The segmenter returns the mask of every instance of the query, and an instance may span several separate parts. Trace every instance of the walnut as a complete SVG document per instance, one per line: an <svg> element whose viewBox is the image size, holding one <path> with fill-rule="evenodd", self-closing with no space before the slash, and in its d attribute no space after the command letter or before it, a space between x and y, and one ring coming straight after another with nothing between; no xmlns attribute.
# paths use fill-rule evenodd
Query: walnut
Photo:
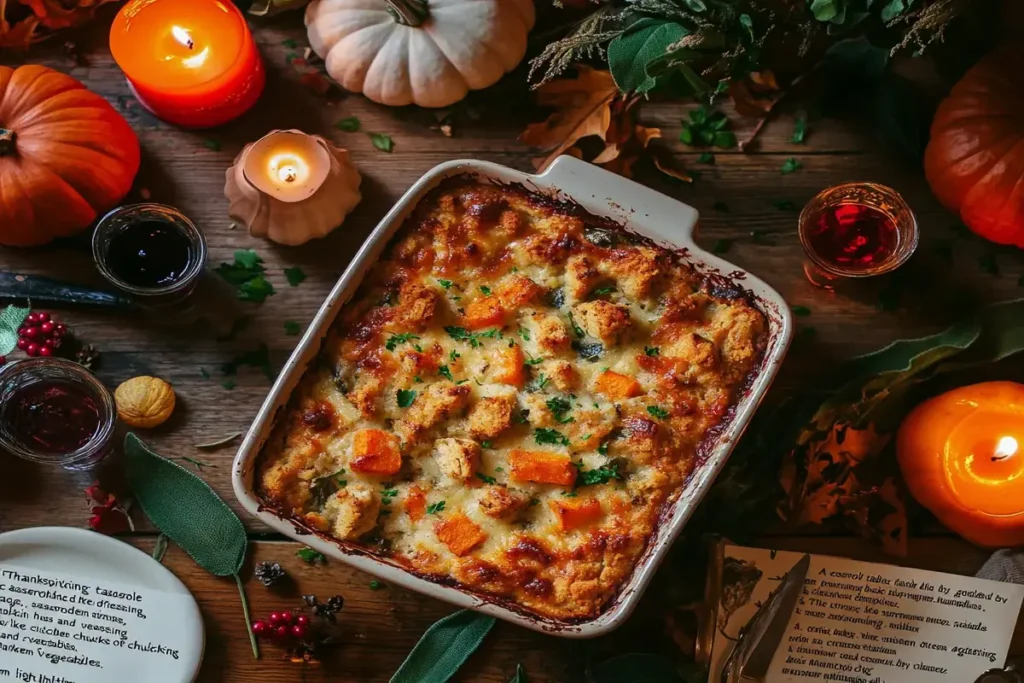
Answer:
<svg viewBox="0 0 1024 683"><path fill-rule="evenodd" d="M123 422L132 427L139 428L153 428L165 422L173 412L176 400L174 391L170 384L161 379L148 376L141 376L128 380L116 388L114 396L118 415Z"/></svg>

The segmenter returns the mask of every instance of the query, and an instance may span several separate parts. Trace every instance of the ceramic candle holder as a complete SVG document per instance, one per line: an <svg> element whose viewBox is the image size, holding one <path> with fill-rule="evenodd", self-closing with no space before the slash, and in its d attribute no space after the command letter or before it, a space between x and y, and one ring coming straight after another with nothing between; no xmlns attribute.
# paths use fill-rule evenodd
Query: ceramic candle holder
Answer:
<svg viewBox="0 0 1024 683"><path fill-rule="evenodd" d="M294 130L274 131L245 147L226 174L225 195L230 203L229 214L233 220L246 226L252 235L269 239L280 244L297 245L326 235L339 226L361 199L359 188L362 179L347 151L333 146L324 138Z"/></svg>

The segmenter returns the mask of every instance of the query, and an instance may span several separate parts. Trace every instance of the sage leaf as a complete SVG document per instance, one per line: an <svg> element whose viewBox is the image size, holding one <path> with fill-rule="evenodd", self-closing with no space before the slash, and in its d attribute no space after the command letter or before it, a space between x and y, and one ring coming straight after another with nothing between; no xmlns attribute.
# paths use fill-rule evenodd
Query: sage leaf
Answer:
<svg viewBox="0 0 1024 683"><path fill-rule="evenodd" d="M24 321L27 316L30 312L31 308L21 308L13 305L9 305L0 312L0 356L5 356L16 348L18 338L17 331Z"/></svg>
<svg viewBox="0 0 1024 683"><path fill-rule="evenodd" d="M622 92L646 93L653 89L656 84L656 78L650 74L649 67L663 58L670 46L676 43L689 33L685 27L677 23L651 17L645 17L636 22L622 35L611 41L607 49L609 69L616 84Z"/></svg>
<svg viewBox="0 0 1024 683"><path fill-rule="evenodd" d="M517 665L515 677L509 683L529 683L528 677L521 663L518 663Z"/></svg>
<svg viewBox="0 0 1024 683"><path fill-rule="evenodd" d="M452 678L465 661L480 645L495 623L495 618L468 610L461 610L438 621L427 630L391 679L389 683L444 683Z"/></svg>

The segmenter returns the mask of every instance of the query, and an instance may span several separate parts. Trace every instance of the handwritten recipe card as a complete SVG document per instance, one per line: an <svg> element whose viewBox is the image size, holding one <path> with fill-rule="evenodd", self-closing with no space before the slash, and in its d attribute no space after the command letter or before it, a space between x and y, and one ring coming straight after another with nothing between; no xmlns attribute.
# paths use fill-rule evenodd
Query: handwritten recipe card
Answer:
<svg viewBox="0 0 1024 683"><path fill-rule="evenodd" d="M975 578L813 555L804 589L768 673L765 683L808 683L812 681L837 681L845 683L972 683L985 671L1003 666L1024 596L1024 586ZM740 631L803 554L724 545L720 596L717 611L717 629L712 656L712 681L716 681Z"/></svg>
<svg viewBox="0 0 1024 683"><path fill-rule="evenodd" d="M110 585L92 580L42 572L12 564L0 563L0 682L43 683L119 683L138 682L181 683L192 678L184 651L195 646L183 625L189 622L190 600L188 596L134 586Z"/></svg>

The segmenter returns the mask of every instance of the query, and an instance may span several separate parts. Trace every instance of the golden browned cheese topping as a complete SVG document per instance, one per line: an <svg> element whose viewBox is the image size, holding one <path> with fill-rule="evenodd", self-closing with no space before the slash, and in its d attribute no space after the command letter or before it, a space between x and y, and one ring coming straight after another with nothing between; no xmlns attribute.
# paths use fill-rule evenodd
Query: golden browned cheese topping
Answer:
<svg viewBox="0 0 1024 683"><path fill-rule="evenodd" d="M654 531L662 509L673 502L695 466L700 442L722 421L759 362L766 339L766 318L737 293L714 294L675 253L640 240L614 225L520 189L494 186L464 178L449 181L423 199L337 320L316 366L310 368L259 460L258 487L266 505L329 536L367 548L420 574L500 597L548 618L579 621L599 615L629 578Z"/></svg>

